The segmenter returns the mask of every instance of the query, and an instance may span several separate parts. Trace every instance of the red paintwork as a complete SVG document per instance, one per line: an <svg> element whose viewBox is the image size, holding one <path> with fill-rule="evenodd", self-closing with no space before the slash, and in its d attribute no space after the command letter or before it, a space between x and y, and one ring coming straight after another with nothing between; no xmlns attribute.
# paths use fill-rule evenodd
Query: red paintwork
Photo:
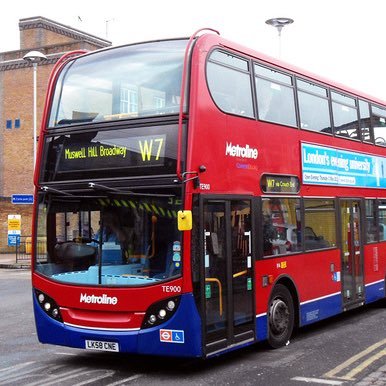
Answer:
<svg viewBox="0 0 386 386"><path fill-rule="evenodd" d="M70 285L58 282L54 283L46 278L33 272L33 287L38 289L54 299L60 308L64 322L79 325L90 327L121 328L139 328L141 324L145 312L150 305L162 299L174 296L180 294L175 292L169 292L163 287L168 286L182 287L182 278L177 279L166 283L144 287L131 288L80 286ZM100 296L106 295L110 297L117 297L117 305L105 304L85 303L80 301L81 294Z"/></svg>
<svg viewBox="0 0 386 386"><path fill-rule="evenodd" d="M207 87L205 69L207 55L215 47L223 47L243 56L252 58L327 84L339 90L351 93L379 104L386 105L381 101L288 65L211 34L199 38L194 49L191 68L190 98L187 162L187 170L197 170L200 165L206 165L206 171L200 174L200 183L210 185L210 191L197 189L190 183L187 188L188 197L194 193L207 194L236 194L260 196L262 192L260 188L260 180L263 173L297 175L301 182L301 141L382 156L386 157L386 149L382 147L334 137L317 133L234 116L220 112L212 100ZM266 312L268 299L273 286L262 287L262 275L273 275L275 282L282 274L291 277L297 288L300 302L339 292L342 284L332 280L331 263L335 266L336 271L341 271L340 249L332 249L313 253L288 255L270 259L257 261L255 266L257 314ZM371 189L306 185L302 184L299 196L332 197L386 197L384 189ZM364 270L365 284L384 279L386 268L386 242L373 245L365 245L364 252L365 265ZM225 155L226 142L259 149L258 159L239 160ZM237 161L249 164L249 170L237 168ZM374 247L378 250L376 269L373 261ZM286 268L276 268L279 262L286 262Z"/></svg>
<svg viewBox="0 0 386 386"><path fill-rule="evenodd" d="M81 309L60 307L61 315L64 321L69 324L83 326L87 326L91 328L114 329L139 329L142 323L145 312L125 312L115 311L111 309L108 311L87 310Z"/></svg>

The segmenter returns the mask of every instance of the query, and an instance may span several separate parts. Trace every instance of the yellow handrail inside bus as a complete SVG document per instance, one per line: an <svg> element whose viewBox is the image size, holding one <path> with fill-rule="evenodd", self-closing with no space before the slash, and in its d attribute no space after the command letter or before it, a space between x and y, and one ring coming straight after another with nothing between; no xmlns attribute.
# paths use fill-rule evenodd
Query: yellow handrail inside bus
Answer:
<svg viewBox="0 0 386 386"><path fill-rule="evenodd" d="M237 273L233 274L233 278L240 277L238 276L246 275L248 271L249 270L243 270L245 271L241 271Z"/></svg>
<svg viewBox="0 0 386 386"><path fill-rule="evenodd" d="M220 281L216 278L205 278L205 281L208 282L213 282L217 284L219 288L219 313L221 317L223 313L222 296L222 285Z"/></svg>
<svg viewBox="0 0 386 386"><path fill-rule="evenodd" d="M157 217L153 215L151 219L152 223L152 229L151 238L152 246L151 248L152 252L150 255L142 254L129 255L127 250L124 252L126 260L127 260L131 258L146 258L148 259L153 258L156 252L156 229Z"/></svg>

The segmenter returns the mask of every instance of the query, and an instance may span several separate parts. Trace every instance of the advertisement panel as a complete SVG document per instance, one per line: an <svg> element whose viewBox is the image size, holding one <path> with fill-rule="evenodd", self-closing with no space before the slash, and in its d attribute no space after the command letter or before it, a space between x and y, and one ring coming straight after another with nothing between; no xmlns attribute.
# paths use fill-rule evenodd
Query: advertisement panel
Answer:
<svg viewBox="0 0 386 386"><path fill-rule="evenodd" d="M302 172L303 182L305 184L327 185L356 187L379 188L386 188L386 158L378 156L350 151L329 147L303 143L301 145Z"/></svg>

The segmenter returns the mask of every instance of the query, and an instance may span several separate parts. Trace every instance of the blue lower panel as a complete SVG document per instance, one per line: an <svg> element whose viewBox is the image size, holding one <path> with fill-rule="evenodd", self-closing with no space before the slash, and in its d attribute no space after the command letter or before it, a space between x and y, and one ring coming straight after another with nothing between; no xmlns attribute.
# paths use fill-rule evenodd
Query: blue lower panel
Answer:
<svg viewBox="0 0 386 386"><path fill-rule="evenodd" d="M268 337L268 329L267 314L263 314L265 315L261 315L257 316L256 321L256 337L257 341L263 341L267 339Z"/></svg>
<svg viewBox="0 0 386 386"><path fill-rule="evenodd" d="M316 300L308 302L300 305L300 326L302 326L313 323L318 321L338 314L342 312L342 304L341 295L342 294L338 293L324 298L314 299ZM265 341L268 337L268 325L267 314L262 314L256 317L256 329L257 341Z"/></svg>
<svg viewBox="0 0 386 386"><path fill-rule="evenodd" d="M374 302L383 298L386 297L385 282L386 281L382 280L381 281L369 284L365 286L366 290L365 291L366 303Z"/></svg>
<svg viewBox="0 0 386 386"><path fill-rule="evenodd" d="M190 293L182 296L180 305L174 317L164 324L156 327L139 331L138 339L138 352L142 354L153 354L169 356L177 356L202 357L202 342L201 321L193 297Z"/></svg>
<svg viewBox="0 0 386 386"><path fill-rule="evenodd" d="M143 354L188 357L202 357L202 350L201 321L197 311L193 296L189 294L182 295L180 304L175 314L170 320L159 326L152 328L135 331L111 331L84 329L66 325L56 321L45 314L38 303L34 293L33 298L36 325L39 341L45 343L85 349L85 340L94 340L111 342L115 342L119 344L120 352Z"/></svg>
<svg viewBox="0 0 386 386"><path fill-rule="evenodd" d="M341 293L337 293L330 296L325 297L314 300L300 305L300 325L302 326L310 324L327 318L338 314L342 312L342 300Z"/></svg>

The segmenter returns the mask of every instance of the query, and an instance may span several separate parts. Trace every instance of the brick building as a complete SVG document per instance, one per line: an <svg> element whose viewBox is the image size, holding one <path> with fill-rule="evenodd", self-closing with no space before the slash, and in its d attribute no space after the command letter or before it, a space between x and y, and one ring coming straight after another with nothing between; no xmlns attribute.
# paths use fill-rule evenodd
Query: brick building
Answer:
<svg viewBox="0 0 386 386"><path fill-rule="evenodd" d="M38 64L37 73L37 125L39 133L49 75L56 61L66 52L80 49L87 50L94 50L110 46L111 42L40 16L20 19L19 23L20 37L20 49L14 51L0 52L0 252L6 251L8 243L8 215L21 215L21 236L31 236L32 205L20 205L12 204L11 198L13 194L32 194L34 190L33 183L33 69L32 64L22 59L29 51L36 50L46 55L47 59Z"/></svg>

